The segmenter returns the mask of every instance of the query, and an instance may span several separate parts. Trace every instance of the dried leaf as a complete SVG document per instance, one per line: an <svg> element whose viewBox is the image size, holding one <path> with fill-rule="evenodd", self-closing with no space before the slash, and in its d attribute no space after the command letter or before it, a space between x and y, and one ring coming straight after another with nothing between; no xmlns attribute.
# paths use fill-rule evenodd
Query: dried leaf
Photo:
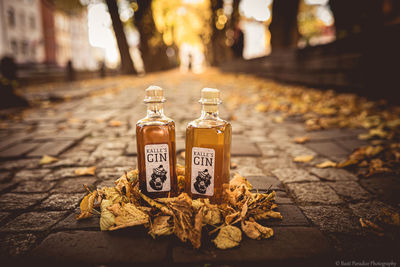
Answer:
<svg viewBox="0 0 400 267"><path fill-rule="evenodd" d="M230 167L230 169L236 169L238 166L238 164L234 162L231 162Z"/></svg>
<svg viewBox="0 0 400 267"><path fill-rule="evenodd" d="M90 175L94 176L95 174L96 166L90 166L92 167L87 167L75 169L74 174L77 176Z"/></svg>
<svg viewBox="0 0 400 267"><path fill-rule="evenodd" d="M273 118L273 121L276 123L282 123L284 121L284 117L280 116L277 116Z"/></svg>
<svg viewBox="0 0 400 267"><path fill-rule="evenodd" d="M128 199L131 197L132 184L128 181L127 175L124 174L118 179L114 182L116 185L115 187L121 195L126 195Z"/></svg>
<svg viewBox="0 0 400 267"><path fill-rule="evenodd" d="M383 208L378 216L378 219L384 223L390 225L400 227L400 215L398 212L385 208Z"/></svg>
<svg viewBox="0 0 400 267"><path fill-rule="evenodd" d="M302 156L298 156L294 157L293 161L295 162L299 162L306 163L312 161L314 159L314 155L300 155Z"/></svg>
<svg viewBox="0 0 400 267"><path fill-rule="evenodd" d="M189 239L193 246L193 247L197 249L200 248L201 244L201 234L203 223L203 211L201 210L199 210L195 217L194 221L194 225L191 231L190 232Z"/></svg>
<svg viewBox="0 0 400 267"><path fill-rule="evenodd" d="M185 176L185 166L183 166L179 164L177 164L176 168L176 172L177 176Z"/></svg>
<svg viewBox="0 0 400 267"><path fill-rule="evenodd" d="M154 238L157 236L167 235L171 235L173 232L173 225L169 222L171 218L171 216L157 216L154 220L150 227L150 229L149 234Z"/></svg>
<svg viewBox="0 0 400 267"><path fill-rule="evenodd" d="M114 204L107 208L115 217L114 225L108 229L110 230L114 230L127 227L145 224L149 223L149 216L141 210L134 205L130 203L122 203L120 204Z"/></svg>
<svg viewBox="0 0 400 267"><path fill-rule="evenodd" d="M206 203L203 208L203 223L206 224L210 225L214 225L214 226L219 224L222 223L222 215L217 205L213 205L208 203Z"/></svg>
<svg viewBox="0 0 400 267"><path fill-rule="evenodd" d="M310 137L308 136L300 136L302 137L297 137L294 139L295 143L302 144L303 144L309 141L310 139Z"/></svg>
<svg viewBox="0 0 400 267"><path fill-rule="evenodd" d="M43 165L52 163L58 161L58 158L52 157L47 155L43 155L43 156L39 162L40 165Z"/></svg>
<svg viewBox="0 0 400 267"><path fill-rule="evenodd" d="M181 175L179 175L178 177L177 175L178 191L179 193L180 191L180 193L184 191L185 185L185 176Z"/></svg>
<svg viewBox="0 0 400 267"><path fill-rule="evenodd" d="M101 208L100 227L101 231L109 230L110 227L114 225L115 219L115 215L108 210L109 209L107 208L114 204L113 203L111 200L109 200L103 199L100 206Z"/></svg>
<svg viewBox="0 0 400 267"><path fill-rule="evenodd" d="M264 104L260 103L256 105L255 109L259 112L264 112L268 111L268 106Z"/></svg>
<svg viewBox="0 0 400 267"><path fill-rule="evenodd" d="M113 120L109 122L109 126L114 127L118 127L122 125L124 123L122 122L117 120Z"/></svg>
<svg viewBox="0 0 400 267"><path fill-rule="evenodd" d="M95 190L87 195L83 198L80 204L80 209L81 213L78 215L76 215L76 219L78 220L90 217L92 216L92 213L94 205L95 200L97 195L97 191Z"/></svg>
<svg viewBox="0 0 400 267"><path fill-rule="evenodd" d="M250 191L252 189L252 185L250 183L246 178L241 176L237 173L235 173L234 177L230 180L229 185L230 189L232 190L242 185L246 186Z"/></svg>
<svg viewBox="0 0 400 267"><path fill-rule="evenodd" d="M162 212L167 215L173 216L175 214L165 205L160 203L155 200L152 199L141 193L140 194L140 195L142 198L144 200L151 206L158 209Z"/></svg>
<svg viewBox="0 0 400 267"><path fill-rule="evenodd" d="M104 187L106 188L101 188L96 191L98 191L98 195L104 200L108 200L112 201L113 204L127 201L127 198L120 194L120 192L114 187Z"/></svg>
<svg viewBox="0 0 400 267"><path fill-rule="evenodd" d="M256 220L262 220L271 218L278 219L283 219L282 215L278 212L270 210L267 211L258 213L258 214L253 215L253 218Z"/></svg>
<svg viewBox="0 0 400 267"><path fill-rule="evenodd" d="M323 162L316 165L316 167L321 168L336 167L337 165L337 163L329 160L327 160Z"/></svg>
<svg viewBox="0 0 400 267"><path fill-rule="evenodd" d="M265 227L263 226L254 221L242 221L241 226L241 227L243 231L249 238L254 239L266 239L272 237L274 233L272 228Z"/></svg>
<svg viewBox="0 0 400 267"><path fill-rule="evenodd" d="M232 248L238 246L242 239L242 235L241 230L237 227L230 225L226 225L228 226L223 226L220 230L217 236L213 241L217 248L221 249L225 249Z"/></svg>
<svg viewBox="0 0 400 267"><path fill-rule="evenodd" d="M371 230L377 234L381 236L383 235L383 231L384 231L382 228L370 221L366 219L360 218L359 220L362 227Z"/></svg>

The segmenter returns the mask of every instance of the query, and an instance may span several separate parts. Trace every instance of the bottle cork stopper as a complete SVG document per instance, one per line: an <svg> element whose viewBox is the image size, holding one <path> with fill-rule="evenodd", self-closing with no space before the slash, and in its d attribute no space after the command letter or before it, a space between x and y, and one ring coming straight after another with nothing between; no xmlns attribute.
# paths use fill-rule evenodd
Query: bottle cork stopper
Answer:
<svg viewBox="0 0 400 267"><path fill-rule="evenodd" d="M210 88L203 88L201 91L201 96L200 103L207 104L220 104L220 92L218 89Z"/></svg>
<svg viewBox="0 0 400 267"><path fill-rule="evenodd" d="M165 100L164 96L163 95L163 90L161 87L152 85L145 90L145 97L144 102L148 103L149 102L164 102Z"/></svg>

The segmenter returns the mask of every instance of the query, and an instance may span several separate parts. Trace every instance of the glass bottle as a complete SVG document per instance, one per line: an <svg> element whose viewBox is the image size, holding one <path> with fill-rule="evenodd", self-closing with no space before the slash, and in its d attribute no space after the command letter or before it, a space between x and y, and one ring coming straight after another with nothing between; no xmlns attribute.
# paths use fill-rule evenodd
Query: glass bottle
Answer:
<svg viewBox="0 0 400 267"><path fill-rule="evenodd" d="M176 171L175 173L176 158L175 124L173 120L165 116L163 112L163 104L165 101L163 94L163 89L157 86L150 86L146 91L146 95L144 101L147 105L147 116L137 122L136 127L138 169L139 171L139 187L141 192L152 198L166 197L175 195L177 186Z"/></svg>
<svg viewBox="0 0 400 267"><path fill-rule="evenodd" d="M185 191L193 198L203 197L204 198L209 198L212 203L221 203L223 196L224 184L229 184L230 174L230 159L231 137L231 124L218 117L218 106L221 102L219 89L205 88L201 90L201 98L199 102L202 104L202 110L201 117L189 123L186 130L186 143L185 182Z"/></svg>

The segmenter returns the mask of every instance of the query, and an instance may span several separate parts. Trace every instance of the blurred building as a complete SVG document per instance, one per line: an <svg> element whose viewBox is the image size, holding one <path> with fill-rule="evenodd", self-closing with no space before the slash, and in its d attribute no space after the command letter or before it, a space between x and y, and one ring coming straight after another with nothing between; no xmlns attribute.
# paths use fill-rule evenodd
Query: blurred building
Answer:
<svg viewBox="0 0 400 267"><path fill-rule="evenodd" d="M45 58L43 38L43 32L41 20L40 0L0 0L0 57L7 56L13 56L17 64L22 64L43 62Z"/></svg>
<svg viewBox="0 0 400 267"><path fill-rule="evenodd" d="M57 10L54 12L54 16L56 43L56 63L60 66L65 66L69 60L71 60L73 67L77 69L95 69L97 64L92 51L93 48L90 45L88 37L88 25L87 10L83 9L78 12L68 13L61 10Z"/></svg>
<svg viewBox="0 0 400 267"><path fill-rule="evenodd" d="M48 66L54 66L65 67L68 61L71 60L73 67L80 70L95 69L97 65L88 37L88 24L87 9L83 8L76 10L70 12L58 9L52 0L0 0L0 58L4 56L12 56L18 65L33 64L37 65L45 63Z"/></svg>

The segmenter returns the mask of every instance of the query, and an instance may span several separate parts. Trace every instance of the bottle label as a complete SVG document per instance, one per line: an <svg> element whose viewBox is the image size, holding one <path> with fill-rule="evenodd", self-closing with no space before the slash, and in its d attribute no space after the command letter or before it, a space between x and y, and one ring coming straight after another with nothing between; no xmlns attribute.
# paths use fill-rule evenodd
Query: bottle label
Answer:
<svg viewBox="0 0 400 267"><path fill-rule="evenodd" d="M169 149L168 144L149 144L145 146L145 152L146 174L146 183L148 192L163 192L171 190L170 176L169 153Z"/></svg>
<svg viewBox="0 0 400 267"><path fill-rule="evenodd" d="M191 191L193 194L197 194L209 196L213 196L214 192L214 178L215 156L215 150L207 148L193 147L192 150L191 176Z"/></svg>

